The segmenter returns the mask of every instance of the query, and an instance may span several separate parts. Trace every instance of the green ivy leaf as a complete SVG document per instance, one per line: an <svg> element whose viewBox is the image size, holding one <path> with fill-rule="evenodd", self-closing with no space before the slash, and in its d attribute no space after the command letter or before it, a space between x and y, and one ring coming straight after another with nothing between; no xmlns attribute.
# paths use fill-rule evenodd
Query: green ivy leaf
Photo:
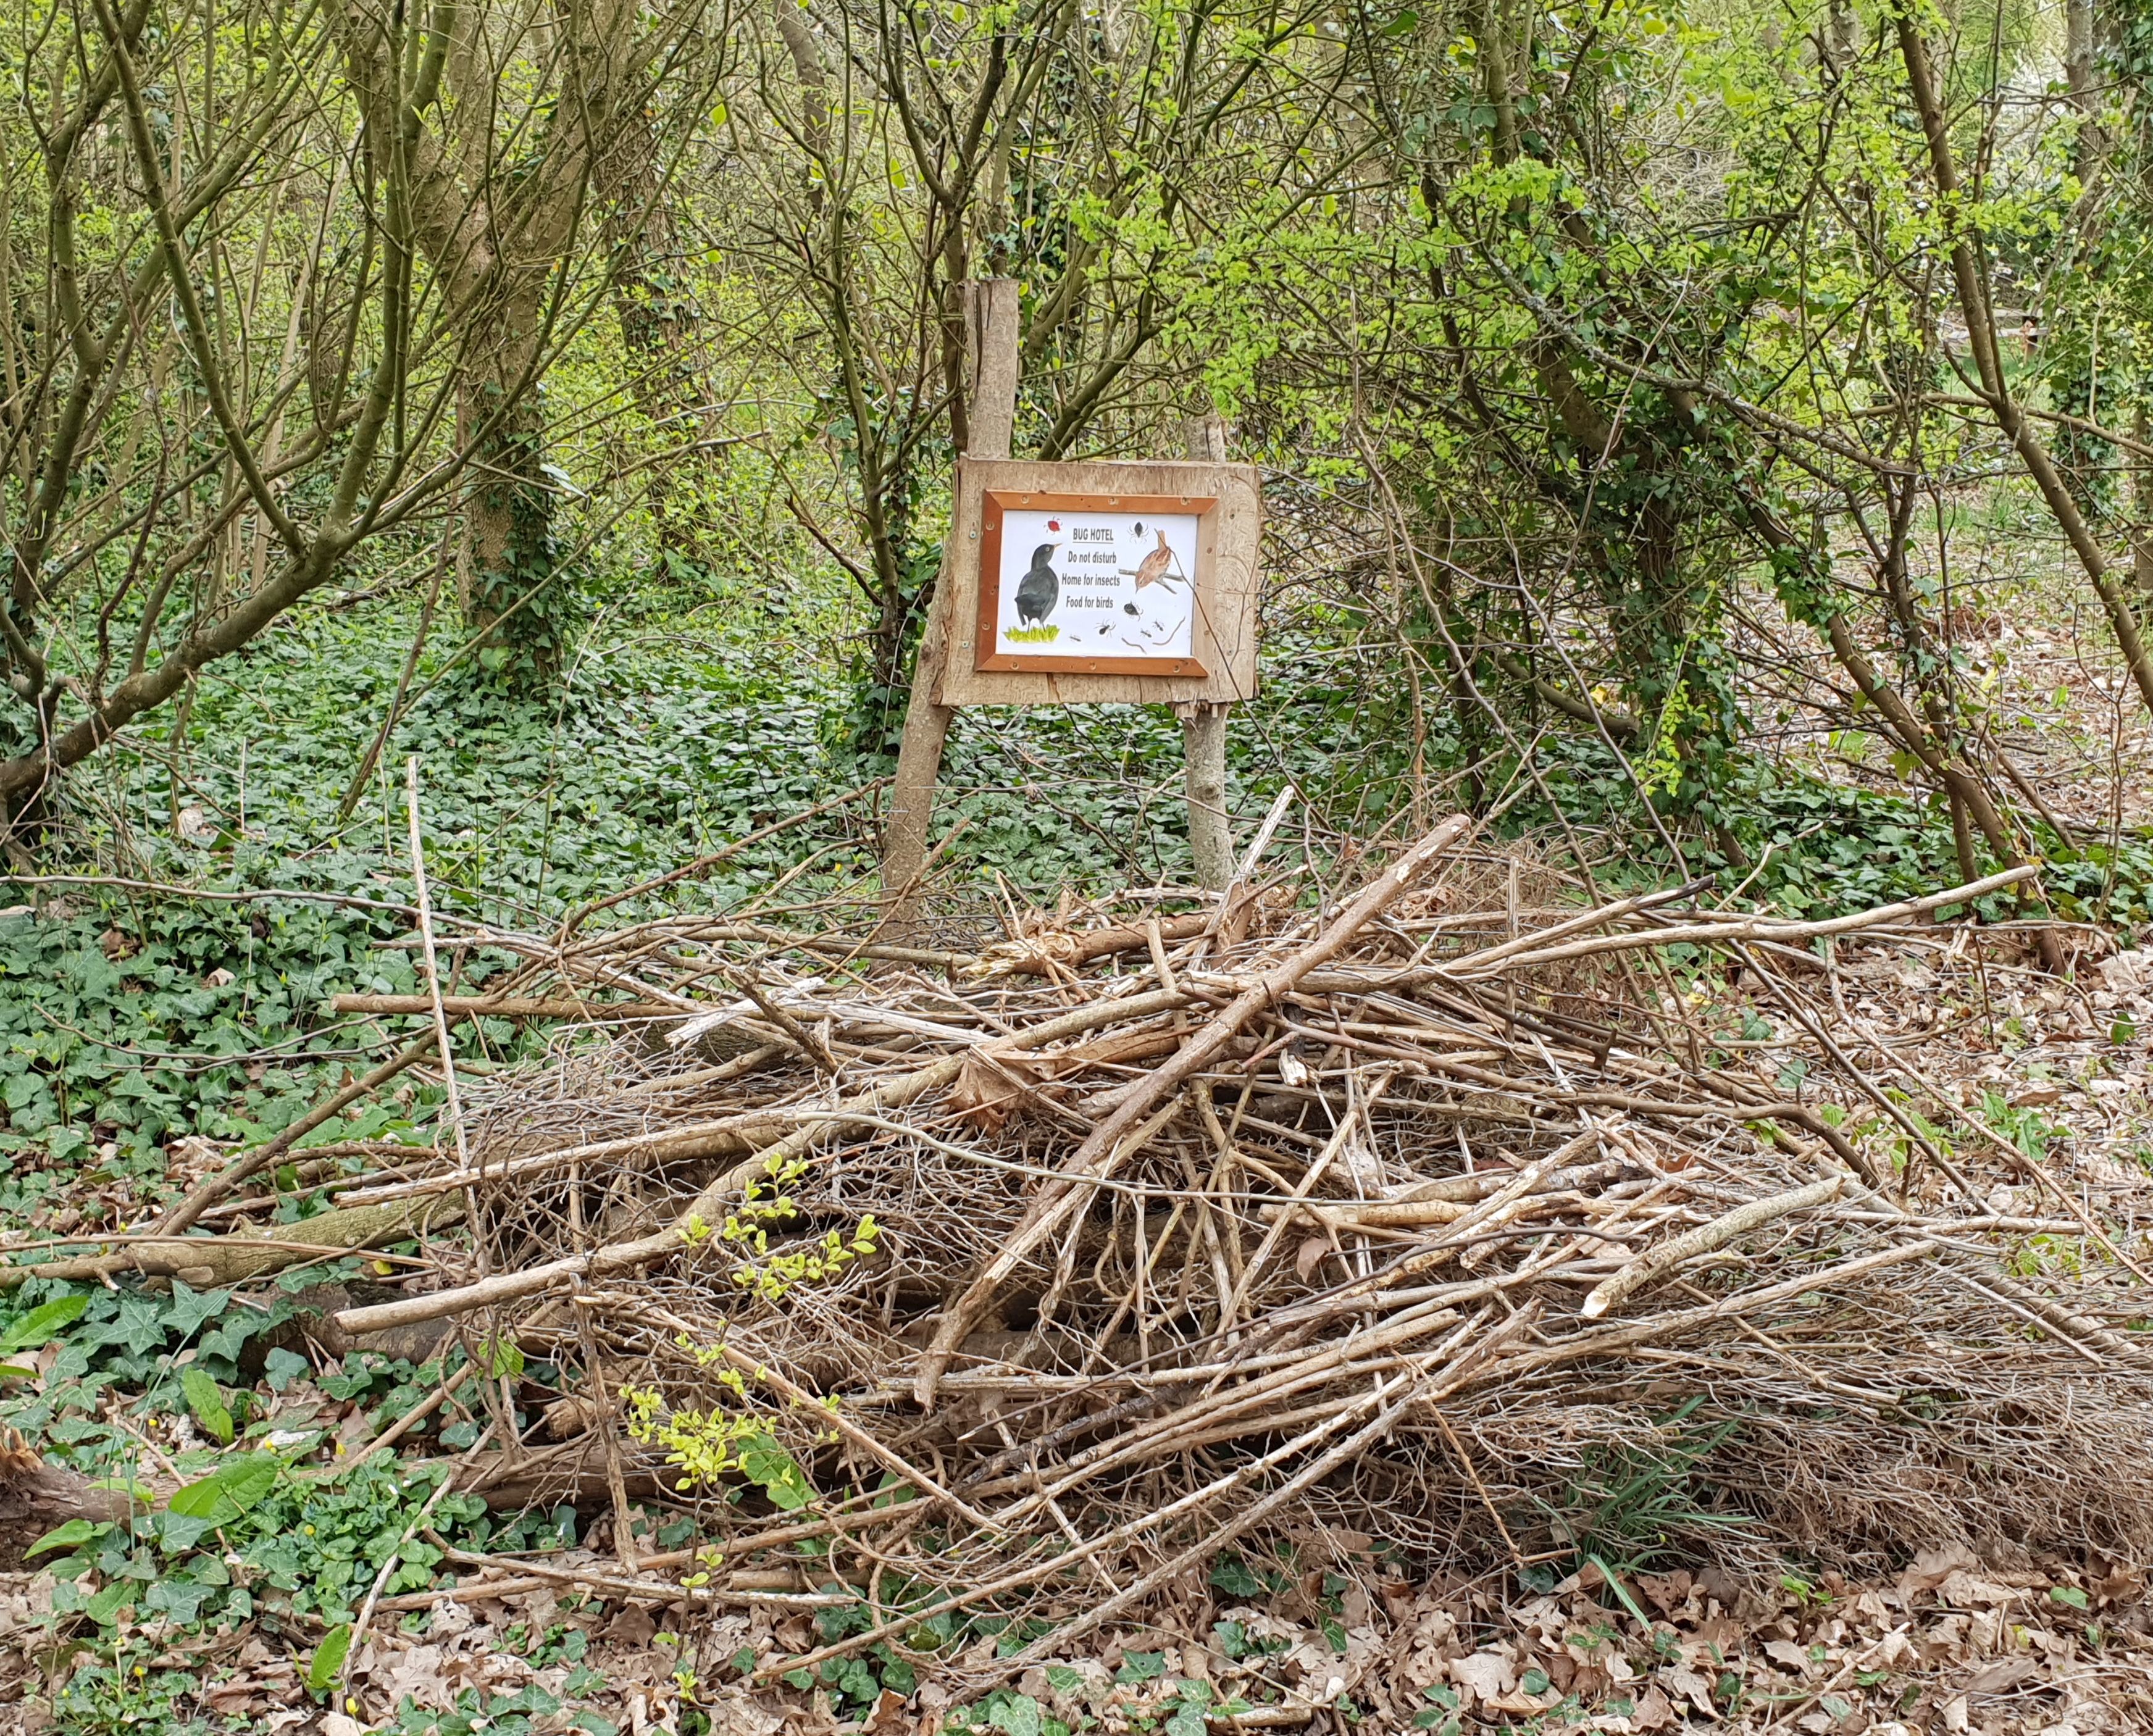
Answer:
<svg viewBox="0 0 2153 1736"><path fill-rule="evenodd" d="M46 1345L82 1316L89 1303L87 1296L66 1296L39 1306L0 1335L0 1355Z"/></svg>
<svg viewBox="0 0 2153 1736"><path fill-rule="evenodd" d="M317 1649L308 1670L307 1686L316 1695L327 1693L336 1683L350 1648L353 1637L352 1624L344 1622L330 1629Z"/></svg>
<svg viewBox="0 0 2153 1736"><path fill-rule="evenodd" d="M197 1423L221 1444L231 1445L236 1437L233 1419L217 1384L200 1368L190 1367L182 1372L181 1385L187 1404Z"/></svg>
<svg viewBox="0 0 2153 1736"><path fill-rule="evenodd" d="M1010 1696L992 1706L987 1719L992 1727L1004 1732L1005 1736L1041 1736L1041 1711L1036 1701L1029 1696L1019 1694Z"/></svg>
<svg viewBox="0 0 2153 1736"><path fill-rule="evenodd" d="M230 1305L230 1291L218 1290L196 1292L180 1279L173 1279L171 1297L161 1311L161 1324L168 1330L191 1337L201 1325L224 1314Z"/></svg>
<svg viewBox="0 0 2153 1736"><path fill-rule="evenodd" d="M264 1377L272 1392L281 1394L293 1380L312 1373L312 1365L302 1356L277 1346L267 1352L264 1362Z"/></svg>

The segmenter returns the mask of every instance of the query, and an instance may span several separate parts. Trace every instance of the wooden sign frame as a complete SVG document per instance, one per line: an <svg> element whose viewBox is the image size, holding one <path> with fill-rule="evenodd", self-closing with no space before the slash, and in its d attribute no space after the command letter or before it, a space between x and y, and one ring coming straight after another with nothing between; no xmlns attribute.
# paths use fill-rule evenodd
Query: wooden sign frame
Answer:
<svg viewBox="0 0 2153 1736"><path fill-rule="evenodd" d="M1251 466L1183 461L1053 464L966 457L957 466L954 519L934 611L948 649L932 698L940 706L1107 702L1230 702L1255 695L1260 493L1259 472ZM1178 659L1009 654L996 649L1001 513L1015 509L1142 512L1199 518L1196 569L1191 578L1194 613L1188 656Z"/></svg>

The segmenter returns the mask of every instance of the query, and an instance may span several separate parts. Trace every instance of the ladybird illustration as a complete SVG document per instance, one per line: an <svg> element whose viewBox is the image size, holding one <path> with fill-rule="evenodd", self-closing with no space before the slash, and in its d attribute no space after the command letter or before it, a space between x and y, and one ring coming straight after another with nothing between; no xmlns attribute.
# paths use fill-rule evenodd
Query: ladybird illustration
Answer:
<svg viewBox="0 0 2153 1736"><path fill-rule="evenodd" d="M1050 519L1047 523L1047 527L1050 532L1058 532L1061 527L1058 519Z"/></svg>

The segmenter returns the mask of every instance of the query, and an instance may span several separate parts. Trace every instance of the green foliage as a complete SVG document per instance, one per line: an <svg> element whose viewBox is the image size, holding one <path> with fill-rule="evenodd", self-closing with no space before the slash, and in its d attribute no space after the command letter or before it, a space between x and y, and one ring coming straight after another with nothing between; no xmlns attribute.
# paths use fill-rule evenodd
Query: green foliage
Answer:
<svg viewBox="0 0 2153 1736"><path fill-rule="evenodd" d="M1265 1638L1250 1634L1243 1622L1229 1619L1214 1624L1213 1632L1225 1657L1236 1661L1250 1657L1261 1657L1288 1649L1290 1642L1280 1637Z"/></svg>
<svg viewBox="0 0 2153 1736"><path fill-rule="evenodd" d="M217 1385L203 1370L191 1367L182 1372L181 1385L189 1408L200 1425L222 1444L231 1445L234 1438L233 1418Z"/></svg>
<svg viewBox="0 0 2153 1736"><path fill-rule="evenodd" d="M81 1616L109 1630L130 1610L181 1623L246 1621L258 1611L279 1617L318 1616L332 1627L351 1621L357 1605L393 1554L399 1563L387 1581L394 1591L420 1589L432 1582L440 1551L421 1541L398 1544L445 1470L431 1468L405 1479L394 1465L369 1461L333 1485L293 1474L277 1454L259 1453L227 1460L178 1493L165 1510L131 1523L45 1540L73 1553L53 1561L55 1617ZM435 1504L429 1522L446 1535L469 1530L486 1512L477 1496L450 1495Z"/></svg>
<svg viewBox="0 0 2153 1736"><path fill-rule="evenodd" d="M0 1337L0 1353L43 1347L59 1336L63 1329L78 1321L89 1307L89 1296L69 1293L39 1305L10 1323Z"/></svg>
<svg viewBox="0 0 2153 1736"><path fill-rule="evenodd" d="M1226 1550L1216 1559L1209 1576L1209 1582L1229 1596L1245 1599L1261 1596L1275 1586L1268 1586L1239 1554Z"/></svg>
<svg viewBox="0 0 2153 1736"><path fill-rule="evenodd" d="M305 1679L308 1689L317 1695L325 1694L337 1683L349 1652L354 1630L351 1623L338 1623L324 1635L308 1666Z"/></svg>
<svg viewBox="0 0 2153 1736"><path fill-rule="evenodd" d="M266 1306L240 1305L228 1289L198 1292L176 1278L167 1295L140 1287L72 1289L32 1279L0 1305L22 1308L4 1330L23 1346L60 1341L43 1394L0 1401L0 1416L31 1433L50 1426L73 1428L80 1421L54 1423L94 1408L98 1393L115 1386L142 1391L165 1408L200 1410L212 1402L232 1421L219 1383L239 1383L241 1358L252 1341L282 1326L293 1314L293 1304L282 1294ZM321 1280L319 1269L286 1275L292 1290ZM191 1359L176 1380L172 1374L183 1354ZM41 1301L40 1295L54 1288L63 1293Z"/></svg>
<svg viewBox="0 0 2153 1736"><path fill-rule="evenodd" d="M262 1501L275 1487L281 1463L271 1453L255 1453L223 1462L210 1475L182 1488L172 1496L165 1509L169 1515L202 1521L205 1528L231 1525ZM164 1535L169 1543L175 1534L168 1525Z"/></svg>
<svg viewBox="0 0 2153 1736"><path fill-rule="evenodd" d="M756 1413L669 1408L659 1391L627 1384L621 1390L632 1438L666 1448L668 1464L681 1470L679 1486L684 1489L710 1489L735 1474L756 1486L781 1510L798 1510L813 1499L815 1491L805 1472L770 1433L768 1423ZM736 1375L728 1382L745 1397L745 1387Z"/></svg>
<svg viewBox="0 0 2153 1736"><path fill-rule="evenodd" d="M1689 1421L1705 1401L1701 1397L1687 1401L1662 1423L1653 1441L1593 1448L1560 1509L1547 1509L1546 1515L1563 1542L1575 1551L1577 1562L1598 1564L1620 1601L1635 1604L1623 1581L1628 1576L1748 1524L1748 1516L1716 1504L1708 1468L1712 1457L1739 1435L1739 1423L1731 1419L1712 1426Z"/></svg>
<svg viewBox="0 0 2153 1736"><path fill-rule="evenodd" d="M568 1713L564 1721L565 1702L533 1683L511 1695L465 1690L457 1696L456 1709L445 1713L419 1707L407 1696L382 1729L382 1736L540 1736L540 1733L563 1729L588 1733L588 1736L618 1736L615 1722L588 1708Z"/></svg>
<svg viewBox="0 0 2153 1736"><path fill-rule="evenodd" d="M53 1694L53 1713L56 1727L69 1736L120 1736L120 1733L170 1733L170 1736L208 1736L212 1727L205 1720L188 1715L188 1708L197 1700L201 1685L199 1671L160 1666L157 1660L166 1652L163 1645L131 1637L79 1661Z"/></svg>
<svg viewBox="0 0 2153 1736"><path fill-rule="evenodd" d="M2058 1130L2038 1108L2014 1108L2003 1096L1989 1090L1982 1093L1982 1119L2028 1158L2038 1163L2046 1154L2049 1142L2057 1135Z"/></svg>
<svg viewBox="0 0 2153 1736"><path fill-rule="evenodd" d="M1418 1709L1411 1720L1413 1729L1434 1732L1436 1736L1457 1736L1461 1726L1457 1713L1461 1701L1457 1690L1446 1684L1438 1683L1423 1688L1423 1696L1429 1703Z"/></svg>

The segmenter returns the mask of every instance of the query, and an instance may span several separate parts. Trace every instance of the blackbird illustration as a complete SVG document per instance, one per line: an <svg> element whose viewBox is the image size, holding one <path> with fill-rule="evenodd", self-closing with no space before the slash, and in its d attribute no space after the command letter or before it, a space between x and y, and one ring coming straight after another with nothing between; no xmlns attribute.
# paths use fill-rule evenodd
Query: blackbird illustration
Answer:
<svg viewBox="0 0 2153 1736"><path fill-rule="evenodd" d="M1168 569L1173 557L1163 531L1155 532L1158 545L1156 548L1148 552L1135 573L1135 588L1139 591L1151 584L1171 581Z"/></svg>
<svg viewBox="0 0 2153 1736"><path fill-rule="evenodd" d="M1057 604L1060 583L1049 562L1059 545L1051 542L1036 547L1030 567L1015 588L1015 600L1021 624L1026 627L1043 623Z"/></svg>

